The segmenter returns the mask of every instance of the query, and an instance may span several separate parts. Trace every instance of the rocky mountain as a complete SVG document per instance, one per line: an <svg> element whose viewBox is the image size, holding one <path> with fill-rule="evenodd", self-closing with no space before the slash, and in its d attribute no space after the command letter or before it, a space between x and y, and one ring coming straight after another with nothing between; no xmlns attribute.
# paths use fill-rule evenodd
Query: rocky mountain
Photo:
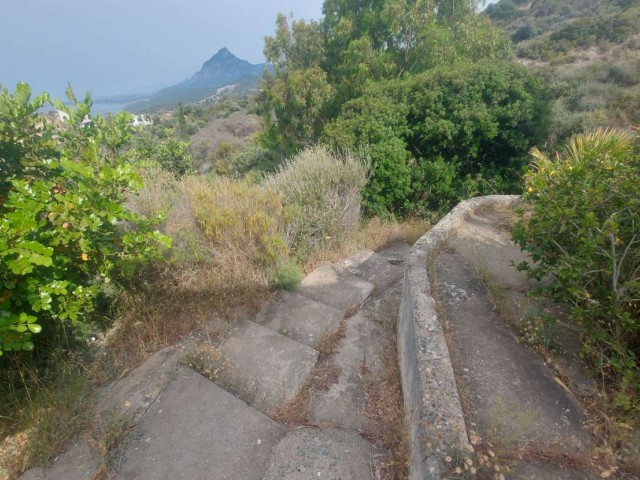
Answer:
<svg viewBox="0 0 640 480"><path fill-rule="evenodd" d="M257 88L259 79L267 66L263 64L254 65L237 57L225 47L221 49L213 56L203 64L201 69L190 78L176 85L161 90L153 95L139 100L127 106L128 110L136 112L149 112L174 107L179 103L190 103L202 101L215 97L223 92L233 92L237 94L246 93Z"/></svg>

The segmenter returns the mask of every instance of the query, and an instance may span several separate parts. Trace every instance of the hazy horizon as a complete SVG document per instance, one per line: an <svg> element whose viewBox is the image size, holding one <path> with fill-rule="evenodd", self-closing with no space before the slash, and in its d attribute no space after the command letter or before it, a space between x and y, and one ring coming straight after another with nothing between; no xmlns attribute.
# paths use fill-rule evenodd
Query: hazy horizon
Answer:
<svg viewBox="0 0 640 480"><path fill-rule="evenodd" d="M95 98L118 95L151 93L184 80L200 69L201 65L221 48L226 47L237 56L254 64L265 62L262 51L265 36L274 34L277 13L293 14L296 19L320 19L323 0L272 0L268 2L254 0L3 0L0 18L0 42L4 47L0 52L0 85L12 91L19 80L29 82L35 94L46 91L59 99L69 83L80 97L89 89Z"/></svg>
<svg viewBox="0 0 640 480"><path fill-rule="evenodd" d="M274 34L277 13L293 13L295 18L320 19L322 0L273 0L268 2L253 0L91 0L4 0L0 10L0 66L0 85L12 91L18 81L28 81L35 93L46 91L57 97L62 97L69 82L79 96L90 90L95 97L149 93L182 81L200 69L201 65L221 48L226 47L237 56L252 63L264 63L263 50L264 36Z"/></svg>

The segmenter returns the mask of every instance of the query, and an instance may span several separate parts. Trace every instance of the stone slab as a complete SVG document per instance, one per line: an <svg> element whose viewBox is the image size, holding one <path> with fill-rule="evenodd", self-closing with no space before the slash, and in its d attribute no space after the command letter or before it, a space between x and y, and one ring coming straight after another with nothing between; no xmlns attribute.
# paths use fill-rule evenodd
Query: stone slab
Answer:
<svg viewBox="0 0 640 480"><path fill-rule="evenodd" d="M356 434L335 430L300 429L287 434L275 447L272 459L264 480L308 480L312 479L337 480L370 480L374 477L373 457L376 451L370 443Z"/></svg>
<svg viewBox="0 0 640 480"><path fill-rule="evenodd" d="M148 357L145 361L123 378L112 383L101 390L97 407L97 411L104 415L124 415L131 421L135 423L143 416L150 405L169 382L174 375L183 351L177 346L172 346L161 350Z"/></svg>
<svg viewBox="0 0 640 480"><path fill-rule="evenodd" d="M313 348L317 347L319 341L326 335L335 332L344 316L343 312L330 306L313 300L300 294L281 291L273 301L267 303L256 317L256 322L268 328Z"/></svg>
<svg viewBox="0 0 640 480"><path fill-rule="evenodd" d="M242 398L266 413L282 406L294 398L317 362L318 352L306 345L302 344L251 321L244 320L235 324L231 329L229 338L220 346L220 351L229 364L231 381L236 383L238 392L249 392L252 398Z"/></svg>
<svg viewBox="0 0 640 480"><path fill-rule="evenodd" d="M360 278L344 269L330 264L326 263L321 265L303 279L299 288L298 293L319 302L333 307L344 312L353 309L358 309L373 290L374 286L369 282Z"/></svg>
<svg viewBox="0 0 640 480"><path fill-rule="evenodd" d="M133 435L137 440L130 444L125 453L126 460L115 477L121 480L261 480L266 470L272 450L285 432L283 427L214 384L194 371L182 366L178 371L177 377L159 396L134 430Z"/></svg>
<svg viewBox="0 0 640 480"><path fill-rule="evenodd" d="M462 400L469 419L477 423L480 435L492 437L504 444L515 446L531 442L573 450L586 448L590 443L590 437L583 425L584 416L580 404L556 382L552 370L526 346L518 342L510 327L498 314L472 269L456 255L442 253L435 263L439 294L451 339L452 355Z"/></svg>
<svg viewBox="0 0 640 480"><path fill-rule="evenodd" d="M370 421L365 414L366 399L362 381L368 375L376 379L383 369L384 355L385 331L382 323L386 315L397 319L401 292L401 284L397 282L395 286L367 299L360 312L346 321L345 337L340 341L336 351L330 360L331 365L336 367L341 371L336 382L326 391L313 392L310 399L310 418L319 424L327 424L353 431L367 432L371 430Z"/></svg>
<svg viewBox="0 0 640 480"><path fill-rule="evenodd" d="M47 466L34 468L27 471L19 477L19 480L90 480L94 478L103 460L101 454L86 437L81 436L74 439L66 449L61 453Z"/></svg>
<svg viewBox="0 0 640 480"><path fill-rule="evenodd" d="M357 276L373 284L380 289L386 288L400 279L404 273L404 268L393 264L383 256L377 254L370 250L365 249L348 258L341 261L336 264L340 267Z"/></svg>

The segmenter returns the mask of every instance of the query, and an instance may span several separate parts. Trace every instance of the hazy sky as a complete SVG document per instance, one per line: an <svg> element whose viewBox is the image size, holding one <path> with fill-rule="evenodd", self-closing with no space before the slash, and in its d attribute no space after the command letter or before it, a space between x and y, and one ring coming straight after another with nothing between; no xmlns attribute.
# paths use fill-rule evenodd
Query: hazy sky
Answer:
<svg viewBox="0 0 640 480"><path fill-rule="evenodd" d="M69 81L79 95L90 89L96 97L106 95L151 92L179 82L190 76L219 49L226 46L236 55L253 63L263 63L263 39L274 32L277 13L293 13L296 18L320 19L322 0L0 0L0 85L13 90L17 81L28 81L35 92L46 91L60 98Z"/></svg>
<svg viewBox="0 0 640 480"><path fill-rule="evenodd" d="M323 0L0 0L0 84L12 91L19 80L29 82L36 93L45 90L60 97L69 81L79 94L90 88L94 96L148 92L174 84L192 75L219 49L226 46L236 55L253 63L263 63L263 39L274 32L277 13L293 13L296 18L319 19Z"/></svg>

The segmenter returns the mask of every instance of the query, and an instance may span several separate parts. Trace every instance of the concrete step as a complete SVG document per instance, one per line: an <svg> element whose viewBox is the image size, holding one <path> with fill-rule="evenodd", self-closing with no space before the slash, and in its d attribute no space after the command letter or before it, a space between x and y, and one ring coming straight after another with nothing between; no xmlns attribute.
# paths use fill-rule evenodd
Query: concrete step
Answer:
<svg viewBox="0 0 640 480"><path fill-rule="evenodd" d="M97 409L103 416L120 415L126 417L128 421L135 423L144 415L151 404L173 377L184 351L178 346L174 345L163 349L150 356L141 364L127 375L102 389L100 393Z"/></svg>
<svg viewBox="0 0 640 480"><path fill-rule="evenodd" d="M273 300L265 305L256 318L256 322L270 329L315 349L322 338L326 335L335 332L344 316L344 312L328 305L318 302L300 294L281 291Z"/></svg>
<svg viewBox="0 0 640 480"><path fill-rule="evenodd" d="M336 263L339 268L343 268L347 271L375 285L378 289L382 289L386 288L394 283L402 277L404 273L404 267L392 263L385 257L370 250L365 249L348 258Z"/></svg>
<svg viewBox="0 0 640 480"><path fill-rule="evenodd" d="M373 474L375 469L373 460L376 450L369 442L356 434L335 430L300 429L289 433L278 444L274 450L273 456L264 480L299 480L320 479L369 480L377 477Z"/></svg>
<svg viewBox="0 0 640 480"><path fill-rule="evenodd" d="M232 327L229 338L220 346L220 351L228 366L228 371L223 375L228 378L217 379L216 382L228 389L232 388L232 392L262 412L269 413L282 406L294 398L317 362L319 352L307 346L251 321L244 320L239 322Z"/></svg>
<svg viewBox="0 0 640 480"><path fill-rule="evenodd" d="M366 298L370 295L374 288L373 284L336 265L326 263L321 265L303 279L299 288L298 293L319 302L333 307L344 312L354 309L359 309Z"/></svg>
<svg viewBox="0 0 640 480"><path fill-rule="evenodd" d="M99 470L103 457L95 443L88 435L81 435L72 440L64 451L57 455L51 464L44 467L36 467L27 471L19 477L19 480L90 480L95 478Z"/></svg>
<svg viewBox="0 0 640 480"><path fill-rule="evenodd" d="M353 431L367 432L371 430L370 420L365 414L366 398L362 380L369 378L378 378L383 368L385 333L383 322L389 318L397 319L399 308L402 285L398 280L395 285L368 299L359 313L346 320L345 336L341 341L335 353L330 360L332 366L338 367L340 374L336 382L325 391L314 392L310 399L310 418L319 424L328 424Z"/></svg>
<svg viewBox="0 0 640 480"><path fill-rule="evenodd" d="M408 254L412 246L403 241L399 241L377 252L377 254L381 256L394 265L402 267L404 270L404 265Z"/></svg>
<svg viewBox="0 0 640 480"><path fill-rule="evenodd" d="M158 397L132 432L132 438L140 439L130 444L125 453L125 461L115 478L122 480L189 480L193 479L204 480L261 480L268 466L272 449L285 434L285 429L280 425L189 368L180 367L175 378Z"/></svg>

